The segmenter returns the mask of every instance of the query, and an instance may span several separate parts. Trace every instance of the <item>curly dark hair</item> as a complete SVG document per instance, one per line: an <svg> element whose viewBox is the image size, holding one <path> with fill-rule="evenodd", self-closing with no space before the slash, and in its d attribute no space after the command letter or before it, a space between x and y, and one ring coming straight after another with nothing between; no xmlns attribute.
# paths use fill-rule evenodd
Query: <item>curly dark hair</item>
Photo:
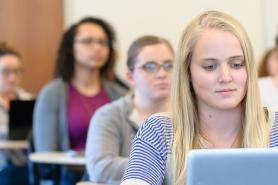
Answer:
<svg viewBox="0 0 278 185"><path fill-rule="evenodd" d="M99 26L103 29L106 34L108 39L109 55L107 61L104 66L100 69L100 75L104 78L108 79L109 80L113 80L115 76L114 69L116 58L116 51L114 45L115 41L116 43L116 38L114 30L112 26L105 21L99 18L91 17L85 17L77 23L71 26L64 34L62 38L58 52L58 55L56 60L55 75L57 77L61 77L64 81L69 83L72 79L74 74L74 67L75 59L73 49L74 40L77 33L78 28L81 24L90 23L95 24Z"/></svg>

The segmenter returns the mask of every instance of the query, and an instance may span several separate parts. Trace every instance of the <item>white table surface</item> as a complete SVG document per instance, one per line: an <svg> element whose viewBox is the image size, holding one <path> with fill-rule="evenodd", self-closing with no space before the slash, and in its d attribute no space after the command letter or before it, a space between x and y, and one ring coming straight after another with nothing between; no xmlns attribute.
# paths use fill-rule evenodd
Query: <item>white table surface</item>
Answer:
<svg viewBox="0 0 278 185"><path fill-rule="evenodd" d="M28 142L25 140L0 140L0 149L27 149L28 147Z"/></svg>
<svg viewBox="0 0 278 185"><path fill-rule="evenodd" d="M36 153L31 153L29 156L29 160L33 162L49 164L68 165L85 165L85 157L83 156L71 156L66 152L34 152Z"/></svg>

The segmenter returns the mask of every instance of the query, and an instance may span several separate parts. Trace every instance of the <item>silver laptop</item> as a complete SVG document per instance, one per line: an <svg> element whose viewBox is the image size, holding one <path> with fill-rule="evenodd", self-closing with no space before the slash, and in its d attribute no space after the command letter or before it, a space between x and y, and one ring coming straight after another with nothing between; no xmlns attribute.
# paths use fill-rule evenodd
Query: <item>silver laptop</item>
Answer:
<svg viewBox="0 0 278 185"><path fill-rule="evenodd" d="M208 149L210 150L205 149L201 150L194 150L190 151L188 155L187 178L187 185L278 185L278 149Z"/></svg>

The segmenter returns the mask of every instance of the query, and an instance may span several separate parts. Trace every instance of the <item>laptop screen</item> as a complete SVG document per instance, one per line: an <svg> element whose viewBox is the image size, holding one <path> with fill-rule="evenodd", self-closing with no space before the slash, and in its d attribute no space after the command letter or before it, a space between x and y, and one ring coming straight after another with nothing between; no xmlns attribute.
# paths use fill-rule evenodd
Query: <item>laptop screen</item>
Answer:
<svg viewBox="0 0 278 185"><path fill-rule="evenodd" d="M35 102L35 100L16 100L10 102L9 119L9 139L12 140L23 140L27 139L28 134L32 128L33 111Z"/></svg>
<svg viewBox="0 0 278 185"><path fill-rule="evenodd" d="M189 153L188 157L187 176L187 185L264 185L277 185L278 183L277 177L278 167L278 149L215 149L207 150L193 150Z"/></svg>

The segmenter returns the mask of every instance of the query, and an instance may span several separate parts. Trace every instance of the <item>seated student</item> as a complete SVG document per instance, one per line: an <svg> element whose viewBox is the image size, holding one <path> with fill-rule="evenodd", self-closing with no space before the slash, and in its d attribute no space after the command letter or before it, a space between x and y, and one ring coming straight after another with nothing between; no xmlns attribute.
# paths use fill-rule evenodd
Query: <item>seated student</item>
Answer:
<svg viewBox="0 0 278 185"><path fill-rule="evenodd" d="M155 113L168 110L168 101L174 55L173 49L168 41L163 38L155 36L143 36L134 41L129 48L127 63L129 69L127 76L133 91L132 95L127 95L112 103L104 106L97 111L91 121L88 133L86 148L86 165L91 181L100 183L115 184L120 184L121 179L128 162L132 140L138 129L147 117Z"/></svg>
<svg viewBox="0 0 278 185"><path fill-rule="evenodd" d="M267 51L262 60L259 67L259 83L260 91L262 102L264 106L270 106L275 107L273 106L278 106L278 44L273 48Z"/></svg>
<svg viewBox="0 0 278 185"><path fill-rule="evenodd" d="M37 100L34 111L34 137L35 151L39 152L48 151L66 151L70 150L84 151L85 147L87 132L91 118L97 108L118 98L125 94L127 91L118 84L114 82L115 77L114 68L116 60L115 41L115 34L111 26L103 20L98 18L87 17L70 27L64 34L59 49L56 66L56 72L57 78L46 85L40 93ZM67 185L74 184L79 181L85 168L76 169L76 168L67 167L62 170L60 182Z"/></svg>
<svg viewBox="0 0 278 185"><path fill-rule="evenodd" d="M159 114L151 116L142 126L135 137L129 163L124 175L122 185L137 184L147 184L156 185L167 184L184 185L186 181L186 162L187 154L191 149L214 148L264 148L277 146L278 140L271 134L277 134L278 127L272 125L278 123L278 119L274 119L274 112L267 108L267 115L260 101L255 64L250 41L245 30L239 22L229 15L216 11L206 11L191 21L182 36L177 61L174 66L171 94L171 112L167 114Z"/></svg>
<svg viewBox="0 0 278 185"><path fill-rule="evenodd" d="M16 51L2 43L0 46L0 139L4 140L8 138L8 119L9 121L8 114L11 100L29 100L33 98L32 95L21 88L20 87L21 78L23 67L20 55ZM1 184L5 185L8 184L26 184L28 181L26 162L27 162L27 157L26 152L19 150L0 151L0 174ZM14 174L18 174L16 179L14 178Z"/></svg>

